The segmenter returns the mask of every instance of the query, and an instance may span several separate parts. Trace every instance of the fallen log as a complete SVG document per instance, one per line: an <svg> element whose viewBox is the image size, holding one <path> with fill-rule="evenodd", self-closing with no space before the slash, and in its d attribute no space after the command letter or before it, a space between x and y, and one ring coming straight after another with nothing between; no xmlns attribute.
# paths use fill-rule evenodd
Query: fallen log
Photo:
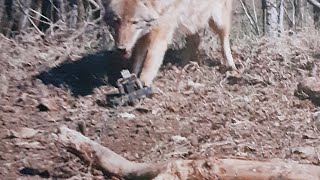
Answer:
<svg viewBox="0 0 320 180"><path fill-rule="evenodd" d="M80 158L85 162L102 171L105 175L119 178L130 179L151 179L160 180L171 179L176 180L199 179L240 180L290 179L309 180L315 180L320 179L320 167L312 165L300 164L292 162L277 160L262 162L264 161L252 161L232 159L221 159L211 158L199 160L174 160L166 162L154 163L138 163L130 161L126 159L107 148L91 140L80 133L70 129L65 126L59 127L58 141L71 152Z"/></svg>

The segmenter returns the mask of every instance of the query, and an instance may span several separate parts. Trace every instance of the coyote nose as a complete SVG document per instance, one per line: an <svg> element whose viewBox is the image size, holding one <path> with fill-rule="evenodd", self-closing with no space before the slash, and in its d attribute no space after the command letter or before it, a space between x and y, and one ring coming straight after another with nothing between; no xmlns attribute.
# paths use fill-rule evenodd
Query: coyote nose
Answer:
<svg viewBox="0 0 320 180"><path fill-rule="evenodd" d="M129 50L126 48L122 46L118 46L116 50L125 57L128 58L129 58L131 54Z"/></svg>

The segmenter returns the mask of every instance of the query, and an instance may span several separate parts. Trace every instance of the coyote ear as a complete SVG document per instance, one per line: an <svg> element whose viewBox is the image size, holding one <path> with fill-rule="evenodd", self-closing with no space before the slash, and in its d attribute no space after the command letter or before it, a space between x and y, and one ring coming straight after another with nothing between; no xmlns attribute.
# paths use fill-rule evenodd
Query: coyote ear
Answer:
<svg viewBox="0 0 320 180"><path fill-rule="evenodd" d="M148 6L148 2L145 0L140 0L140 1L143 5L147 7Z"/></svg>

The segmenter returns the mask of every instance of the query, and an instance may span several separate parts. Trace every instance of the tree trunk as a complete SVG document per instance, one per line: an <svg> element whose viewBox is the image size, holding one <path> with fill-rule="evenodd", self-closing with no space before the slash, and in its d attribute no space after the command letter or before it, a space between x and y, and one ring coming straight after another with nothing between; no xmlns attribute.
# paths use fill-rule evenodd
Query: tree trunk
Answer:
<svg viewBox="0 0 320 180"><path fill-rule="evenodd" d="M277 8L277 0L266 0L266 7L267 15L266 19L267 19L266 27L266 31L267 35L271 36L272 37L277 37L278 35L278 22L279 14Z"/></svg>
<svg viewBox="0 0 320 180"><path fill-rule="evenodd" d="M85 8L83 0L77 0L77 7L78 7L77 11L78 9L77 13L78 11L77 22L77 27L81 27L83 22L84 22L85 18Z"/></svg>
<svg viewBox="0 0 320 180"><path fill-rule="evenodd" d="M279 16L279 31L281 35L284 31L284 0L282 0L280 1Z"/></svg>
<svg viewBox="0 0 320 180"><path fill-rule="evenodd" d="M57 9L58 7L59 13L59 19L60 19L64 22L66 22L66 11L65 7L67 3L64 2L64 0L55 0L56 4Z"/></svg>
<svg viewBox="0 0 320 180"><path fill-rule="evenodd" d="M320 29L320 8L319 7L314 5L313 7L314 17L314 25L316 29ZM318 2L320 2L319 0Z"/></svg>
<svg viewBox="0 0 320 180"><path fill-rule="evenodd" d="M302 7L302 3L301 0L294 0L295 17L294 16L295 22L295 28L297 29L302 27L303 17Z"/></svg>
<svg viewBox="0 0 320 180"><path fill-rule="evenodd" d="M263 34L266 35L266 27L267 21L266 19L267 15L266 11L267 13L266 9L267 11L267 1L265 0L261 0L262 8L261 6L262 10L262 20L263 24L262 22L263 26Z"/></svg>
<svg viewBox="0 0 320 180"><path fill-rule="evenodd" d="M35 25L38 26L39 26L40 22L41 14L42 4L42 0L34 0L32 3L31 8L36 12L30 12L30 15L34 18L32 19Z"/></svg>
<svg viewBox="0 0 320 180"><path fill-rule="evenodd" d="M25 0L23 1L17 0L17 3L19 7L18 9L19 9L20 18L17 19L19 19L18 22L18 30L19 32L25 29L30 26L29 14L32 1L30 0Z"/></svg>

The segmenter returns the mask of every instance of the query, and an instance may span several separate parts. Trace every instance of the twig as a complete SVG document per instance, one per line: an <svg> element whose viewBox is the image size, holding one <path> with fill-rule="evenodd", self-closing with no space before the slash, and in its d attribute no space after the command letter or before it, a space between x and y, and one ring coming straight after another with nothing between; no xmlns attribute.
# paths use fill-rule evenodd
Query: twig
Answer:
<svg viewBox="0 0 320 180"><path fill-rule="evenodd" d="M292 25L293 26L294 26L294 22L293 21L290 17L289 12L288 14L287 8L284 8L284 11L289 21Z"/></svg>
<svg viewBox="0 0 320 180"><path fill-rule="evenodd" d="M12 42L14 45L18 47L18 44L12 39L10 39L5 36L1 33L0 32L0 36L7 41Z"/></svg>
<svg viewBox="0 0 320 180"><path fill-rule="evenodd" d="M100 7L102 6L102 4L101 0L97 0L98 2L93 1L95 0L86 0L90 3L94 5L93 6L96 8L94 9L92 9L92 11L93 13L100 10L101 12L100 11L100 16L96 19L93 21L91 22L95 24L96 24L102 20L103 18L104 13L104 9Z"/></svg>
<svg viewBox="0 0 320 180"><path fill-rule="evenodd" d="M258 20L256 9L255 2L255 0L252 0L253 10L254 11L255 23L257 24ZM257 26L258 30L259 31L260 31L258 27L259 26Z"/></svg>
<svg viewBox="0 0 320 180"><path fill-rule="evenodd" d="M90 25L94 25L92 23L84 22L84 24L80 31L78 31L78 33L73 36L72 35L69 39L69 41L73 41L78 38L83 34L84 34L89 24Z"/></svg>
<svg viewBox="0 0 320 180"><path fill-rule="evenodd" d="M52 5L57 12L60 13L60 10L56 7L52 1L53 0L49 0Z"/></svg>
<svg viewBox="0 0 320 180"><path fill-rule="evenodd" d="M256 35L259 35L260 34L256 21L255 23L252 16L248 11L248 9L244 3L243 0L240 0L241 6L242 4L243 9L249 20L251 25L255 31Z"/></svg>
<svg viewBox="0 0 320 180"><path fill-rule="evenodd" d="M29 10L38 15L44 18L45 19L50 22L50 24L53 24L53 22L48 18L40 13L36 11L31 8L29 8ZM48 22L46 22L39 20L41 22L49 24ZM35 18L31 16L31 18L37 19Z"/></svg>
<svg viewBox="0 0 320 180"><path fill-rule="evenodd" d="M315 6L320 9L320 2L319 2L316 0L307 0L308 2L314 6Z"/></svg>
<svg viewBox="0 0 320 180"><path fill-rule="evenodd" d="M85 0L87 1L93 5L94 7L95 5L95 9L92 11L96 11L101 9L100 5L93 0Z"/></svg>
<svg viewBox="0 0 320 180"><path fill-rule="evenodd" d="M30 22L37 31L39 34L43 36L44 34L36 25L30 17L24 10L21 4L20 0L17 0L19 7L21 10L27 17Z"/></svg>

